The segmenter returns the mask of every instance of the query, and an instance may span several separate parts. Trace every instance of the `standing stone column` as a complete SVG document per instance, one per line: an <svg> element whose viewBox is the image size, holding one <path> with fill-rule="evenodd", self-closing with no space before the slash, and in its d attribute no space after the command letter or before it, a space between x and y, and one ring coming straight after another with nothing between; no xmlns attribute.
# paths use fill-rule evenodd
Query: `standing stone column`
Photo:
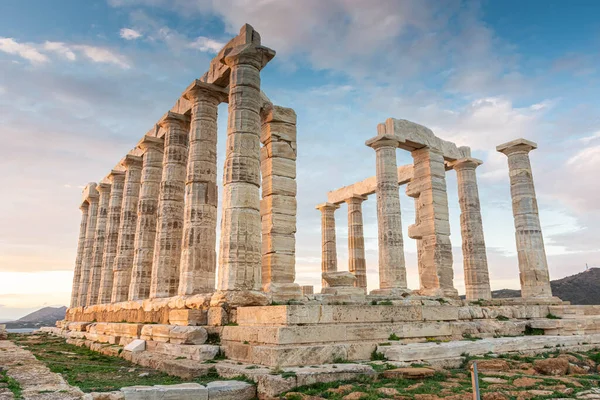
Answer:
<svg viewBox="0 0 600 400"><path fill-rule="evenodd" d="M116 254L113 267L114 275L111 302L122 302L128 299L129 288L133 264L134 250L137 222L137 213L141 180L142 157L132 155L128 154L121 163L126 169L119 231L119 235Z"/></svg>
<svg viewBox="0 0 600 400"><path fill-rule="evenodd" d="M406 273L402 232L396 152L399 141L392 135L381 134L367 141L366 145L376 150L377 209L379 257L379 279L380 283L379 290L374 290L371 294L395 294L407 291Z"/></svg>
<svg viewBox="0 0 600 400"><path fill-rule="evenodd" d="M134 254L128 300L141 300L149 298L153 257L156 234L158 200L162 171L164 140L160 138L145 136L137 145L143 152L143 158L140 189L137 213L137 224L134 245Z"/></svg>
<svg viewBox="0 0 600 400"><path fill-rule="evenodd" d="M162 164L163 168L159 195L157 221L157 228L152 267L150 298L162 298L176 295L179 283L179 268L181 256L186 169L188 157L188 140L189 118L181 114L168 112L158 123L165 132L164 137L164 156Z"/></svg>
<svg viewBox="0 0 600 400"><path fill-rule="evenodd" d="M316 206L316 209L321 210L321 222L322 244L322 273L331 272L336 272L337 268L336 232L335 227L335 210L340 208L340 205L329 203L323 203ZM322 288L329 286L326 281L322 278Z"/></svg>
<svg viewBox="0 0 600 400"><path fill-rule="evenodd" d="M458 191L458 196L461 212L460 217L465 284L467 300L475 300L482 299L487 300L492 298L491 293L488 266L480 206L479 195L476 174L476 168L483 163L476 158L464 158L455 161L450 164L457 173Z"/></svg>
<svg viewBox="0 0 600 400"><path fill-rule="evenodd" d="M508 156L508 161L513 212L516 232L516 244L518 256L522 294L523 298L536 297L552 297L547 261L540 222L537 202L529 156L530 151L537 148L536 143L523 139L518 139L498 146L496 150Z"/></svg>
<svg viewBox="0 0 600 400"><path fill-rule="evenodd" d="M425 147L411 152L414 162L414 174L413 178L406 188L407 195L418 199L417 206L418 221L408 229L409 237L420 240L419 249L420 258L419 260L420 294L430 296L442 296L457 297L458 293L453 284L453 257L450 236L449 212L445 176L445 168L443 155L439 150Z"/></svg>
<svg viewBox="0 0 600 400"><path fill-rule="evenodd" d="M105 235L105 241L103 255L100 285L98 296L98 303L103 304L110 303L112 298L113 278L114 273L113 268L115 258L117 251L123 194L124 183L125 179L125 171L112 170L108 177L111 183L111 189Z"/></svg>
<svg viewBox="0 0 600 400"><path fill-rule="evenodd" d="M223 183L222 221L221 230L218 289L222 291L257 291L261 289L261 243L260 190L260 145L259 138L261 129L260 122L260 70L274 54L272 50L253 44L235 47L222 61L231 68L229 91L229 108L227 141Z"/></svg>
<svg viewBox="0 0 600 400"><path fill-rule="evenodd" d="M100 284L102 269L103 254L105 241L105 232L111 187L111 185L106 183L100 183L97 187L99 194L98 211L94 244L90 273L89 284L87 292L86 306L97 304L99 288Z"/></svg>
<svg viewBox="0 0 600 400"><path fill-rule="evenodd" d="M79 284L81 277L81 272L83 256L84 252L86 231L89 211L89 204L86 200L81 204L80 209L82 212L82 216L80 224L80 228L78 242L77 252L73 280L71 298L70 307L78 307Z"/></svg>
<svg viewBox="0 0 600 400"><path fill-rule="evenodd" d="M95 183L89 183L84 190L84 198L89 203L88 216L86 227L85 243L83 253L78 295L77 306L82 307L86 305L88 289L93 253L98 207L98 194Z"/></svg>
<svg viewBox="0 0 600 400"><path fill-rule="evenodd" d="M187 172L185 191L185 203L183 227L183 236L178 295L188 295L213 292L215 287L216 257L216 238L218 195L217 186L217 117L218 105L228 99L228 90L215 85L196 81L183 95L191 101L191 115Z"/></svg>
<svg viewBox="0 0 600 400"><path fill-rule="evenodd" d="M366 294L367 287L366 266L362 210L362 202L366 200L366 196L355 195L345 200L348 207L348 242L349 264L349 272L353 273L356 277L354 286L359 287L364 289Z"/></svg>

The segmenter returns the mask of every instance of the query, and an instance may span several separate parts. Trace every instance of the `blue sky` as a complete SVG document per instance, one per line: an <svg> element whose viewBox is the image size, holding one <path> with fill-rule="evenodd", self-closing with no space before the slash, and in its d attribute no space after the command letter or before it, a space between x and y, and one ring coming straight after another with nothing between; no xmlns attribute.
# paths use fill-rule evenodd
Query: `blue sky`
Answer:
<svg viewBox="0 0 600 400"><path fill-rule="evenodd" d="M587 264L600 266L600 195L597 173L600 168L599 56L600 32L600 4L595 1L457 1L341 0L319 1L171 0L7 1L0 6L0 158L2 194L0 198L0 319L17 317L39 306L66 304L70 289L80 215L78 207L81 189L89 181L99 181L175 101L186 86L204 73L212 56L248 21L260 32L264 43L278 52L262 74L263 89L275 104L294 108L298 115L298 187L297 282L316 285L320 280L320 221L314 206L326 199L326 192L375 174L374 152L363 143L376 134L376 125L389 117L408 119L429 126L439 137L472 147L473 154L485 162L478 171L492 288L519 287L506 158L493 150L497 144L523 136L540 144L531 155L552 279L581 271ZM448 181L456 287L463 290L459 213L454 172L449 172ZM376 284L377 256L375 198L364 203L365 232L370 286ZM344 205L337 213L339 269L347 268L346 210ZM405 235L407 267L411 288L418 286L414 242ZM400 188L404 231L414 218L413 203ZM219 162L222 166L226 110L222 105L219 117ZM411 162L409 153L398 151L399 164Z"/></svg>

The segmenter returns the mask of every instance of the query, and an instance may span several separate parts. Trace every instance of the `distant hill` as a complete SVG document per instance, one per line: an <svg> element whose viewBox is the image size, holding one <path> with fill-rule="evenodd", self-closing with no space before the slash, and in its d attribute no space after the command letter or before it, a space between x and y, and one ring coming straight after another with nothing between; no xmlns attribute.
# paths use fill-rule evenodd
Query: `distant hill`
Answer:
<svg viewBox="0 0 600 400"><path fill-rule="evenodd" d="M6 322L6 326L8 329L29 328L36 328L44 326L55 326L56 321L64 319L65 317L67 307L63 306L64 307L45 307L29 314L15 321Z"/></svg>
<svg viewBox="0 0 600 400"><path fill-rule="evenodd" d="M600 268L590 268L590 269L580 273L557 280L550 281L553 295L565 301L569 301L575 305L579 305L600 304ZM501 290L492 291L493 298L497 298L520 297L520 290L503 289Z"/></svg>

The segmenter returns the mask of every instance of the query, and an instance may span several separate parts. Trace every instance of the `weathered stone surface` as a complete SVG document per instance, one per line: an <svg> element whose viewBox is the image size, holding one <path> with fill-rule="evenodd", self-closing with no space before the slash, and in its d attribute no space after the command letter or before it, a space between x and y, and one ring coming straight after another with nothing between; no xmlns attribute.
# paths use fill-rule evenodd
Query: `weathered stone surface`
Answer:
<svg viewBox="0 0 600 400"><path fill-rule="evenodd" d="M355 275L350 272L344 271L337 271L335 272L324 272L322 275L324 280L327 282L328 286L335 287L344 287L353 286L357 279Z"/></svg>
<svg viewBox="0 0 600 400"><path fill-rule="evenodd" d="M556 376L567 375L569 368L569 363L567 359L561 358L549 358L551 359L535 360L533 365L534 369L539 373L543 375L552 375Z"/></svg>
<svg viewBox="0 0 600 400"><path fill-rule="evenodd" d="M85 239L87 228L87 224L89 209L89 203L85 201L81 204L80 209L82 212L82 216L81 220L78 240L77 253L75 264L71 296L70 307L78 307L79 285L81 278L81 271L85 245Z"/></svg>
<svg viewBox="0 0 600 400"><path fill-rule="evenodd" d="M383 372L383 376L388 379L396 379L400 378L407 379L424 379L432 376L435 374L435 370L430 368L425 368L411 367L409 368L400 368L389 370Z"/></svg>
<svg viewBox="0 0 600 400"><path fill-rule="evenodd" d="M507 361L499 359L495 359L493 360L477 360L476 363L478 371L484 372L487 371L507 371L511 368ZM473 365L473 361L469 364Z"/></svg>
<svg viewBox="0 0 600 400"><path fill-rule="evenodd" d="M209 400L250 400L256 397L256 387L253 385L246 382L238 381L214 381L207 384L208 394Z"/></svg>
<svg viewBox="0 0 600 400"><path fill-rule="evenodd" d="M183 384L169 385L143 386L135 386L125 387L120 390L124 396L125 400L208 400L208 389L200 384L194 383L181 383Z"/></svg>
<svg viewBox="0 0 600 400"><path fill-rule="evenodd" d="M105 233L108 214L109 202L111 189L111 185L106 183L100 183L96 188L99 194L98 209L92 259L89 279L87 291L87 298L85 304L87 306L97 304L102 271L103 256L105 240Z"/></svg>
<svg viewBox="0 0 600 400"><path fill-rule="evenodd" d="M349 264L348 270L356 276L355 286L363 289L366 295L367 287L365 249L363 227L362 202L368 198L361 196L353 196L346 200L348 211L348 242Z"/></svg>
<svg viewBox="0 0 600 400"><path fill-rule="evenodd" d="M82 307L86 305L89 282L93 253L98 207L98 194L95 183L89 183L84 191L84 201L87 201L88 205L88 217L86 225L86 231L82 259L81 258L80 278L78 286L78 291L77 306Z"/></svg>
<svg viewBox="0 0 600 400"><path fill-rule="evenodd" d="M316 209L321 211L322 256L321 261L322 268L321 269L322 273L337 272L337 256L336 243L335 220L335 210L339 208L339 206L329 203L324 203L316 206ZM327 287L327 283L325 279L322 279L322 287Z"/></svg>
<svg viewBox="0 0 600 400"><path fill-rule="evenodd" d="M145 351L146 349L146 341L144 340L139 339L135 339L126 346L124 348L125 351L136 352Z"/></svg>

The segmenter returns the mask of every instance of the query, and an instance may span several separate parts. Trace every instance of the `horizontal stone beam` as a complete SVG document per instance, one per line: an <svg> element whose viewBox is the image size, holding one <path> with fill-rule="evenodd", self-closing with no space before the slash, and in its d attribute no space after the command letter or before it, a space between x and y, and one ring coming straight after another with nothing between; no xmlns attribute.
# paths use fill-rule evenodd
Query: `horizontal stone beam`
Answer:
<svg viewBox="0 0 600 400"><path fill-rule="evenodd" d="M327 197L327 202L335 204L339 204L354 196L366 196L375 193L377 184L375 175L362 181L328 192ZM398 182L400 186L411 181L413 176L413 164L398 167Z"/></svg>

